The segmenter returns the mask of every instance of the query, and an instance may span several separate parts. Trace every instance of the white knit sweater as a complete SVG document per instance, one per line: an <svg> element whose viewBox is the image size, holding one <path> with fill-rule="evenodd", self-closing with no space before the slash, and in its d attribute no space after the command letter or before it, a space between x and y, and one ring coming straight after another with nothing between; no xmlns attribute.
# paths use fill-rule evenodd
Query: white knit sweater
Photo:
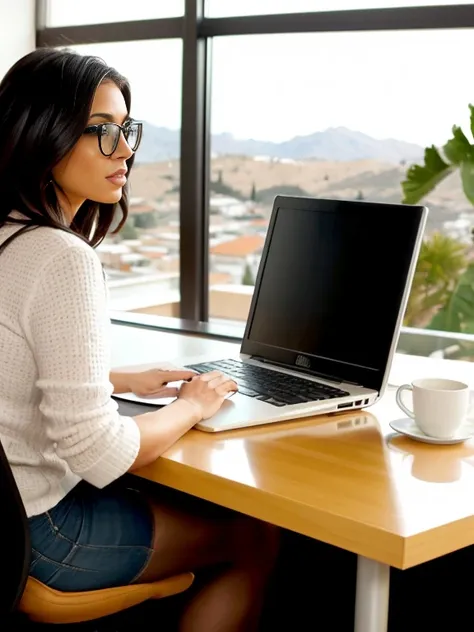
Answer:
<svg viewBox="0 0 474 632"><path fill-rule="evenodd" d="M119 416L116 403L111 397L113 388L109 380L110 363L109 332L110 323L107 313L107 293L101 264L94 250L77 237L60 230L42 227L19 236L0 253L0 438L14 473L28 516L39 514L53 507L82 479L101 489L127 471L138 453L140 441L139 429L133 419ZM20 227L9 224L0 229L0 243Z"/></svg>

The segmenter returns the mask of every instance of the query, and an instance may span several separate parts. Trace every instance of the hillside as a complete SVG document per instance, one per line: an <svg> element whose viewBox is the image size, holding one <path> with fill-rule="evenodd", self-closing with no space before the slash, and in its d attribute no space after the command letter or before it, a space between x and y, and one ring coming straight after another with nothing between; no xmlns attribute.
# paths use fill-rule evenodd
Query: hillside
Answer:
<svg viewBox="0 0 474 632"><path fill-rule="evenodd" d="M342 161L326 161L310 160L294 162L279 162L236 156L227 156L212 159L211 164L212 194L224 193L242 200L249 200L255 185L255 200L261 212L268 214L275 196L279 193L323 197L353 199L362 195L364 199L397 203L401 201L401 182L405 176L405 167L372 160ZM132 195L158 204L173 201L177 204L179 197L179 162L175 160L151 164L137 164L131 175ZM441 184L425 201L430 209L428 230L440 229L445 221L458 218L461 213L473 214L473 210L463 194L458 174L454 173Z"/></svg>
<svg viewBox="0 0 474 632"><path fill-rule="evenodd" d="M406 167L370 160L361 160L344 162L310 160L291 163L264 161L247 157L225 156L211 160L211 177L214 182L220 179L229 189L238 192L240 198L249 199L254 183L258 201L265 201L266 191L274 187L297 187L309 195L353 198L361 191L364 198L398 202L401 198L401 188L400 184L404 177ZM150 164L138 164L134 167L131 178L134 196L155 199L163 198L179 185L179 162L175 160ZM446 208L447 211L472 211L462 192L458 174L454 173L429 196L428 200Z"/></svg>
<svg viewBox="0 0 474 632"><path fill-rule="evenodd" d="M237 155L251 157L265 156L289 160L300 160L313 159L337 161L352 161L369 159L397 164L403 161L419 160L424 150L417 145L393 139L375 139L365 134L342 127L336 127L304 136L298 136L280 143L250 139L237 139L230 134L213 134L211 148L213 155ZM178 158L180 154L180 130L172 130L145 123L142 143L137 155L137 163L153 163Z"/></svg>

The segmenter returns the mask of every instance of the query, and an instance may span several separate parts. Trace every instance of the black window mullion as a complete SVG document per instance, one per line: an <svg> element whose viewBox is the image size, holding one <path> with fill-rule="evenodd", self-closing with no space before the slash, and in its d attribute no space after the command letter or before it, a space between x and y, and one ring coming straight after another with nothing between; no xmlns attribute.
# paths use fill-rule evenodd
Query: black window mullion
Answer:
<svg viewBox="0 0 474 632"><path fill-rule="evenodd" d="M210 100L209 90L210 80L210 40L199 37L200 24L204 14L204 0L186 0L186 9L183 38L182 112L180 174L180 289L181 293L180 312L181 318L197 321L208 321L208 187Z"/></svg>

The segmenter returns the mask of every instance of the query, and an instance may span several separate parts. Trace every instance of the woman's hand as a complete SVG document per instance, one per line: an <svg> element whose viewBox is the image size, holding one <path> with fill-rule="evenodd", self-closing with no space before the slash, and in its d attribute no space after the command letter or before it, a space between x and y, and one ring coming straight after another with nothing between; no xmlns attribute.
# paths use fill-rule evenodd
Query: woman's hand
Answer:
<svg viewBox="0 0 474 632"><path fill-rule="evenodd" d="M129 471L134 471L146 465L155 461L182 436L199 422L210 417L218 411L227 397L237 390L237 384L232 380L218 371L213 371L202 375L194 374L190 382L183 382L179 391L177 399L168 406L163 407L157 411L149 412L139 415L134 418L140 430L140 450ZM183 373L188 374L193 372L177 371L161 371L165 378L182 379Z"/></svg>
<svg viewBox="0 0 474 632"><path fill-rule="evenodd" d="M236 382L219 371L213 371L193 377L189 382L182 384L178 394L178 399L183 399L195 406L199 414L202 419L207 419L214 415L220 408L227 397L238 390Z"/></svg>
<svg viewBox="0 0 474 632"><path fill-rule="evenodd" d="M165 398L178 396L179 388L166 386L172 382L183 381L190 380L198 374L196 372L186 369L172 369L168 370L160 369L151 369L145 371L127 374L128 390L138 396L145 397Z"/></svg>

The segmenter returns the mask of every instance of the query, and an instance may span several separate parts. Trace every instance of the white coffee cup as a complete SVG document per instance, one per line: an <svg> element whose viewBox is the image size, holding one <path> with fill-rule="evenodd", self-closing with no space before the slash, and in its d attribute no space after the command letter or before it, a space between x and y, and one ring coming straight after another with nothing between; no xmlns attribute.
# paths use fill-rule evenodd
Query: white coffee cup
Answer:
<svg viewBox="0 0 474 632"><path fill-rule="evenodd" d="M403 412L412 419L425 434L432 437L442 439L448 439L453 437L466 419L469 405L469 386L463 382L447 379L435 378L416 379L410 384L401 385L396 391L396 402ZM402 395L404 391L412 391L413 401L413 412L402 402Z"/></svg>

